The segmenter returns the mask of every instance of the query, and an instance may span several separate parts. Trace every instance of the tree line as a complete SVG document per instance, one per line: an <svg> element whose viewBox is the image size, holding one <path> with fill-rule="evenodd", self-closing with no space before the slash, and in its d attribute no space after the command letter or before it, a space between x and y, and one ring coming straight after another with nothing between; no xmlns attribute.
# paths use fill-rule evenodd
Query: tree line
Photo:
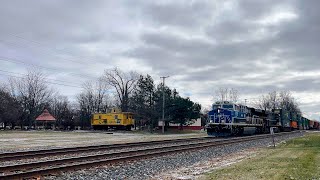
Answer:
<svg viewBox="0 0 320 180"><path fill-rule="evenodd" d="M302 113L300 108L299 107L298 103L294 97L293 97L291 92L286 90L284 90L279 92L277 91L273 91L268 93L268 94L260 96L260 97L257 103L255 103L256 107L263 110L270 111L273 109L284 109L284 110L292 112L292 113L301 115Z"/></svg>
<svg viewBox="0 0 320 180"><path fill-rule="evenodd" d="M145 127L152 128L156 127L162 116L163 89L165 96L165 112L166 126L170 122L182 125L189 123L200 116L201 105L192 101L188 98L180 96L176 89L172 89L162 84L155 84L151 76L139 74L133 71L127 72L122 71L117 68L105 70L101 77L94 81L85 82L82 86L81 92L72 100L68 97L62 95L56 90L49 85L46 75L34 69L28 71L27 76L20 78L9 78L7 82L1 84L0 89L0 122L4 127L8 126L11 128L19 126L31 128L35 126L35 118L42 113L45 108L57 119L56 126L66 129L72 129L76 126L80 126L83 128L90 128L90 120L93 113L107 113L113 107L118 107L124 111L129 111L134 113L136 122L138 127Z"/></svg>
<svg viewBox="0 0 320 180"><path fill-rule="evenodd" d="M252 103L253 107L259 109L261 109L267 111L271 111L274 109L284 109L284 110L292 112L292 113L301 115L301 110L299 107L298 103L290 91L286 90L281 90L283 91L272 91L264 95L259 96L257 100ZM239 102L239 91L233 88L229 88L221 87L217 89L216 89L214 93L214 100L223 102L224 101L229 101L235 103Z"/></svg>

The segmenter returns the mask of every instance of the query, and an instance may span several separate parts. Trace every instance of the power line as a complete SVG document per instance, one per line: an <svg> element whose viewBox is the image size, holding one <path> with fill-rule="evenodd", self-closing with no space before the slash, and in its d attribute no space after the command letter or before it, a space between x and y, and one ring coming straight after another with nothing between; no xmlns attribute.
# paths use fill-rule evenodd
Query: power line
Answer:
<svg viewBox="0 0 320 180"><path fill-rule="evenodd" d="M3 70L0 69L1 72L9 73L14 74L18 74L24 76L28 76L26 74L18 73L9 71ZM49 78L46 78L46 79L60 82L69 83L74 84L73 82L66 81ZM78 84L76 84L76 85L80 85Z"/></svg>
<svg viewBox="0 0 320 180"><path fill-rule="evenodd" d="M27 39L23 37L19 36L15 34L9 33L10 36L21 39L22 41L17 42L22 44L16 44L16 43L9 40L1 40L7 44L9 44L12 46L16 46L23 47L22 43L30 47L32 47L32 45L41 46L42 54L44 49L43 48L45 43L42 43L38 41ZM60 69L47 68L47 67L36 65L30 63L26 63L21 61L14 60L2 57L0 57L1 58L0 60L10 62L23 64L29 66L35 67L39 67L43 69L47 69L55 71L60 71ZM63 59L59 58L62 60L66 60L78 63L84 65L88 66L88 64L86 63L81 62L69 59L65 59L64 57ZM61 52L62 52L71 56L74 56L74 54L71 54L70 51L60 50L56 48L54 49ZM51 55L57 56L57 55L52 49L46 48L46 52L51 51ZM83 77L84 77L83 74L71 73L68 74L71 75L79 75ZM27 44L25 43L27 42L31 42L32 44L33 45ZM95 78L97 77L92 77L92 76L90 77ZM93 61L92 59L91 61Z"/></svg>
<svg viewBox="0 0 320 180"><path fill-rule="evenodd" d="M72 87L78 88L82 88L82 87L70 85L62 84L63 83L58 83L47 81L45 81L46 83L58 85ZM18 76L11 75L0 73L0 75L2 75L12 77L24 79L26 78Z"/></svg>
<svg viewBox="0 0 320 180"><path fill-rule="evenodd" d="M25 48L24 45L15 43L10 41L7 41L2 39L1 41L0 39L0 42L2 42L8 45L18 47L16 46L21 47ZM41 49L37 49L37 52L39 52L43 54L49 55L50 54L56 56L58 55L56 53L55 55L53 51L53 53L51 52L52 53L48 52L50 53L47 52L51 50L47 49L39 48ZM67 59L63 58L63 59L60 58L60 60L63 60L69 61L80 64L84 65L88 65L83 63L84 62L75 61L77 60ZM17 43L22 43L22 41L21 41ZM30 47L33 47L29 45L27 45Z"/></svg>
<svg viewBox="0 0 320 180"><path fill-rule="evenodd" d="M37 65L30 63L23 62L23 61L11 58L7 58L7 57L0 56L0 61L4 61L13 63L18 64L23 64L30 67L37 67L42 69L46 69L46 70L58 72L60 71L62 73L61 69L54 68L50 68L43 66ZM83 77L83 74L73 73L69 73L69 75L74 76L80 77L79 76ZM91 76L90 78L97 78L92 76ZM88 77L87 79L89 79Z"/></svg>
<svg viewBox="0 0 320 180"><path fill-rule="evenodd" d="M8 33L8 35L13 37L16 38L24 40L24 41L33 43L35 45L42 47L46 46L48 45L45 43L30 39L27 39L23 37L16 34L10 33ZM69 51L68 51L64 49L53 48L54 50L62 53L63 54L67 54L74 57L75 55ZM76 62L81 64L81 62L75 60L67 59L65 60L67 60ZM90 61L94 62L97 60L90 59L86 57L85 58L86 60L90 60ZM50 50L47 46L46 48L46 49L54 53L55 53L51 48ZM83 57L79 57L83 59L84 59ZM81 61L84 63L87 63L85 62Z"/></svg>
<svg viewBox="0 0 320 180"><path fill-rule="evenodd" d="M22 40L31 42L40 46L41 46L42 48L45 43L42 43L38 41L27 39L23 37L13 34L8 33L10 34L8 35L10 35L17 38L22 39ZM68 54L72 56L74 56L74 55L67 51L55 48L54 48L55 50L60 51L66 54ZM47 48L47 49L52 51L52 50ZM80 63L78 61L74 61L76 62ZM73 61L75 60L71 60L69 61Z"/></svg>

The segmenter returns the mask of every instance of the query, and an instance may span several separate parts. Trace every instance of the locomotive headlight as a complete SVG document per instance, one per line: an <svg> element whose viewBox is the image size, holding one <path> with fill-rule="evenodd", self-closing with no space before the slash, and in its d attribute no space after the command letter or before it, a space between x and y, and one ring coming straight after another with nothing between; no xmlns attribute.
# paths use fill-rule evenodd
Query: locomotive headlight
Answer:
<svg viewBox="0 0 320 180"><path fill-rule="evenodd" d="M210 123L213 123L213 120L210 120Z"/></svg>

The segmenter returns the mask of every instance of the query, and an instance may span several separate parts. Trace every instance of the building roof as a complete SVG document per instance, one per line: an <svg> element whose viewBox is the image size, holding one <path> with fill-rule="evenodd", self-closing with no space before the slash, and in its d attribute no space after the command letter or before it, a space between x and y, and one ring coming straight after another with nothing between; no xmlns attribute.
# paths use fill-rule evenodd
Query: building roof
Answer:
<svg viewBox="0 0 320 180"><path fill-rule="evenodd" d="M47 109L45 109L42 114L37 117L36 120L39 121L56 121L56 119L51 115Z"/></svg>

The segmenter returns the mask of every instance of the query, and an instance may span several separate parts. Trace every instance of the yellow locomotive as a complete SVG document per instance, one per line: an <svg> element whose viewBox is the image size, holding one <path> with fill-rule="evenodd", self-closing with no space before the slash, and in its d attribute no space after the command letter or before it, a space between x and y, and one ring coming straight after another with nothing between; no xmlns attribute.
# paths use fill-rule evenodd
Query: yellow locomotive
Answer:
<svg viewBox="0 0 320 180"><path fill-rule="evenodd" d="M123 112L119 109L115 108L113 108L110 113L101 113L93 114L91 121L91 126L92 124L93 129L98 130L106 129L110 128L119 129L131 130L131 128L135 126L134 125L133 113L129 112Z"/></svg>

